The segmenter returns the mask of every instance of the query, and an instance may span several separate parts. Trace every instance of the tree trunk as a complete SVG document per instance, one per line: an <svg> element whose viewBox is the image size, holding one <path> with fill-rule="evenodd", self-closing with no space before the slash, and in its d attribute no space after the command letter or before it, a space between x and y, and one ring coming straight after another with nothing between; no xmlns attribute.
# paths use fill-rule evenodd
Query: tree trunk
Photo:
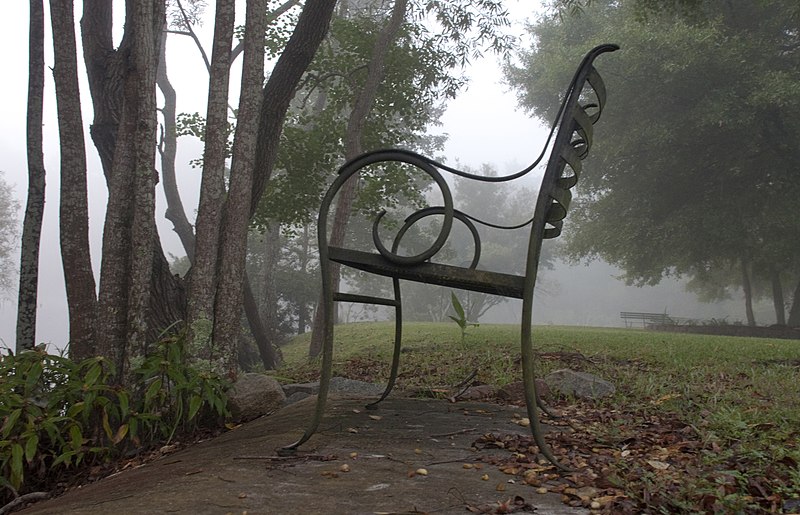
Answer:
<svg viewBox="0 0 800 515"><path fill-rule="evenodd" d="M148 323L153 268L160 252L156 247L157 237L154 220L155 151L156 125L155 80L161 31L165 18L165 1L159 0L126 2L125 30L120 47L115 52L111 47L111 10L108 2L84 0L84 48L95 110L95 121L92 134L103 161L109 192L103 240L103 252L97 320L97 349L99 354L114 358L123 379L127 378L127 368L131 358L147 354L147 336L153 330ZM110 167L106 168L110 154Z"/></svg>
<svg viewBox="0 0 800 515"><path fill-rule="evenodd" d="M800 279L795 288L792 299L792 305L789 312L789 316L787 321L787 325L791 327L800 327Z"/></svg>
<svg viewBox="0 0 800 515"><path fill-rule="evenodd" d="M122 100L122 90L121 83L125 73L124 63L125 53L114 51L112 30L113 22L112 3L104 0L84 0L81 24L81 33L88 80L93 106L94 117L90 130L91 137L98 151L107 183L112 172Z"/></svg>
<svg viewBox="0 0 800 515"><path fill-rule="evenodd" d="M743 257L740 259L742 275L742 286L745 298L745 303L747 322L749 326L755 326L756 324L753 308L752 290L750 277L749 264L748 260Z"/></svg>
<svg viewBox="0 0 800 515"><path fill-rule="evenodd" d="M278 362L276 354L273 344L275 340L274 335L270 334L268 327L262 321L259 313L258 304L255 298L251 285L251 283L245 272L244 283L244 308L253 338L255 339L264 368L268 370L276 369Z"/></svg>
<svg viewBox="0 0 800 515"><path fill-rule="evenodd" d="M247 3L244 57L239 107L234 141L229 192L223 210L220 247L219 280L214 308L213 344L225 372L230 378L235 379L237 370L237 348L241 325L240 318L243 301L248 227L250 218L257 128L261 97L261 87L264 76L264 42L266 26L266 0L254 0Z"/></svg>
<svg viewBox="0 0 800 515"><path fill-rule="evenodd" d="M164 121L159 148L161 167L161 178L167 205L165 217L172 222L174 231L178 236L190 262L194 262L194 230L186 215L180 194L177 187L175 167L177 148L176 113L177 95L168 77L166 65L166 52L167 26L165 25L161 33L159 61L156 78L156 82L164 97L164 104L161 110Z"/></svg>
<svg viewBox="0 0 800 515"><path fill-rule="evenodd" d="M86 159L78 79L76 38L75 38L72 0L50 0L55 60L54 75L56 90L61 155L60 242L69 312L70 332L70 358L80 360L94 355L94 325L97 300L90 256Z"/></svg>
<svg viewBox="0 0 800 515"><path fill-rule="evenodd" d="M378 35L368 65L368 73L365 83L356 98L349 118L345 136L345 160L352 159L363 152L362 146L363 132L367 117L376 97L379 86L385 75L386 58L389 50L404 20L407 7L407 0L395 0L390 19ZM329 242L331 246L342 246L352 206L355 197L359 174L355 174L345 183L340 191ZM315 315L311 343L309 349L309 357L315 358L322 351L322 338L323 310L318 309ZM340 266L334 263L331 269L333 290L337 292L340 279ZM322 306L323 301L321 297L317 306Z"/></svg>
<svg viewBox="0 0 800 515"><path fill-rule="evenodd" d="M773 303L776 315L776 324L781 325L786 325L786 318L785 313L786 311L781 279L779 271L772 267L770 267L770 273L773 298Z"/></svg>
<svg viewBox="0 0 800 515"><path fill-rule="evenodd" d="M280 257L281 244L280 227L267 226L264 235L264 273L262 285L263 297L259 312L260 318L264 321L265 331L271 342L277 345L280 332L278 328L278 301L276 281L277 268Z"/></svg>
<svg viewBox="0 0 800 515"><path fill-rule="evenodd" d="M222 217L222 205L225 192L224 176L227 153L227 117L231 50L235 15L234 0L217 0L215 20L214 39L209 77L209 88L206 124L206 131L200 199L195 227L196 232L194 254L189 285L187 317L191 334L195 337L196 324L204 320L211 321L213 316L214 296L217 280L217 263L219 252L220 228Z"/></svg>
<svg viewBox="0 0 800 515"><path fill-rule="evenodd" d="M33 349L35 345L39 255L45 193L45 173L43 151L42 123L44 80L44 9L42 0L30 0L29 43L29 77L27 107L27 133L28 185L27 200L22 234L16 336L16 350Z"/></svg>
<svg viewBox="0 0 800 515"><path fill-rule="evenodd" d="M286 112L303 75L313 59L318 48L327 33L336 0L316 0L306 2L294 31L276 64L263 90L255 165L251 207L251 216L257 207L271 175L275 161Z"/></svg>

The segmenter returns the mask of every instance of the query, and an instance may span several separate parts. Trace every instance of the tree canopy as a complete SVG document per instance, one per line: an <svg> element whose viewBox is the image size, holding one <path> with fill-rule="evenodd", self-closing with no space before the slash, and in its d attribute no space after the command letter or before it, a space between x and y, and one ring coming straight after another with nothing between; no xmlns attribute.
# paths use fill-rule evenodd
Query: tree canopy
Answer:
<svg viewBox="0 0 800 515"><path fill-rule="evenodd" d="M507 66L507 81L518 90L521 103L539 117L552 118L558 99L545 94L570 71L568 64L593 44L610 41L622 45L618 58L601 64L610 93L609 109L597 138L597 158L580 185L582 196L577 202L574 231L568 235L568 250L574 258L600 257L624 269L628 283L655 284L667 275L688 275L699 281L720 279L719 268L735 269L746 293L749 278L768 278L771 271L796 279L800 266L800 223L795 214L800 210L799 149L796 144L800 131L800 19L796 2L769 0L744 4L708 0L688 11L655 9L643 11L641 2L631 1L592 1L576 15L554 10L529 26L535 45L520 55L520 64Z"/></svg>

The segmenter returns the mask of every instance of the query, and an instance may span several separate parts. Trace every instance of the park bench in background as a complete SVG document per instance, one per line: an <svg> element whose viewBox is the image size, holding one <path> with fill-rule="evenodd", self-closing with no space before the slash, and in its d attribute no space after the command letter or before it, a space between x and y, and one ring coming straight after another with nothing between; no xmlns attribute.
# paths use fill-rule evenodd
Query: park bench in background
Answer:
<svg viewBox="0 0 800 515"><path fill-rule="evenodd" d="M383 395L372 406L384 399L390 392L397 376L401 346L402 314L399 280L419 282L522 299L521 350L525 395L532 434L541 452L550 461L563 469L544 440L536 406L551 414L541 402L535 388L533 343L531 333L533 299L542 241L559 236L571 197L571 190L578 181L582 165L592 146L594 125L599 119L606 100L605 86L593 63L598 56L618 49L615 44L595 47L583 58L568 87L544 148L536 161L520 172L504 177L478 176L446 166L414 152L395 149L367 152L345 163L322 201L318 223L318 232L323 298L324 330L320 384L315 412L303 436L282 450L290 453L310 438L317 429L323 415L332 371L334 316L334 301L369 303L394 307L396 316L395 344L389 380ZM405 220L389 248L380 240L378 227L385 210L379 214L373 225L373 240L377 253L329 246L329 212L337 193L347 180L369 166L380 169L398 163L415 167L428 175L439 186L443 205L419 210ZM440 171L477 181L492 182L509 181L530 174L542 160L549 147L550 153L532 216L524 223L511 227L487 224L455 208L449 188ZM481 223L497 229L516 229L531 226L524 276L478 269L480 257L480 241L474 223ZM333 262L392 278L395 298L383 298L332 291ZM470 264L464 267L431 262L447 241L454 219L465 225L473 235L475 252ZM439 235L428 249L415 255L400 254L401 240L411 227L427 217L439 217L441 221Z"/></svg>
<svg viewBox="0 0 800 515"><path fill-rule="evenodd" d="M620 317L624 322L626 327L632 327L640 322L642 327L646 327L649 325L668 325L676 323L667 313L630 312L624 311L620 313Z"/></svg>

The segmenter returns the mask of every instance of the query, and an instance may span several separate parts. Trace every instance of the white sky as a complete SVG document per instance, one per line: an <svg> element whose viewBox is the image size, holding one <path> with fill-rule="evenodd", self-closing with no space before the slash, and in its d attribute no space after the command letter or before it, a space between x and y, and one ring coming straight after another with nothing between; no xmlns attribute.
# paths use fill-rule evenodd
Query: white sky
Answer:
<svg viewBox="0 0 800 515"><path fill-rule="evenodd" d="M469 71L472 81L468 89L450 104L438 130L451 136L444 152L449 161L475 167L487 162L495 165L501 173L523 167L537 155L543 138L540 124L517 109L514 95L501 85L502 74L494 57L490 56L472 64ZM27 46L29 14L27 2L5 0L0 21L0 40L4 49L3 67L8 74L0 82L0 97L3 106L0 115L0 168L6 182L12 185L20 204L20 226L27 192L26 117L28 58ZM47 178L46 203L41 245L37 340L64 347L68 334L66 301L58 240L59 154L52 77L46 69L44 135ZM201 59L187 37L171 36L168 40L168 69L179 98L178 111L205 113L205 70ZM88 88L84 80L81 84L87 147L92 255L96 274L98 273L106 192L100 164L88 133L88 125L92 119ZM199 173L188 166L188 160L199 155L199 145L181 137L179 141L178 177L188 215L193 219L196 206ZM8 292L0 301L0 346L14 346L16 318L16 292ZM157 211L162 242L167 252L183 255L179 242L163 217L164 207L161 192ZM509 0L508 7L515 18L521 21L532 15L539 5L539 0ZM52 47L46 1L46 66L52 66ZM209 22L203 42L210 50L210 36L213 26ZM80 16L82 1L75 0L76 23ZM112 0L120 14L125 3L121 0ZM515 35L522 36L521 24L510 29ZM82 52L79 47L79 66L82 60Z"/></svg>

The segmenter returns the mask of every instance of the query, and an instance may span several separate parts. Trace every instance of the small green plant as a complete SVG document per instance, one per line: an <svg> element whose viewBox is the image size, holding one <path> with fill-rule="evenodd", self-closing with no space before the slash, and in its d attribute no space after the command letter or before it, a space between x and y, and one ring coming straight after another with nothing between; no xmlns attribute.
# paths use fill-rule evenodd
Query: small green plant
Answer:
<svg viewBox="0 0 800 515"><path fill-rule="evenodd" d="M480 325L475 322L468 322L464 308L455 294L451 292L451 304L457 316L448 315L450 319L457 323L461 331L461 340L462 346L465 342L466 331L469 326L477 327Z"/></svg>
<svg viewBox="0 0 800 515"><path fill-rule="evenodd" d="M99 356L76 363L65 357L48 354L43 347L15 354L9 350L0 356L0 444L0 507L21 494L38 489L48 490L74 467L98 464L121 455L132 447L143 447L170 440L179 432L190 432L203 423L216 424L228 415L225 392L228 384L219 377L188 365L185 354L185 337L171 337L158 342L155 352L134 367L135 385L132 389L116 384L116 371L111 362Z"/></svg>

